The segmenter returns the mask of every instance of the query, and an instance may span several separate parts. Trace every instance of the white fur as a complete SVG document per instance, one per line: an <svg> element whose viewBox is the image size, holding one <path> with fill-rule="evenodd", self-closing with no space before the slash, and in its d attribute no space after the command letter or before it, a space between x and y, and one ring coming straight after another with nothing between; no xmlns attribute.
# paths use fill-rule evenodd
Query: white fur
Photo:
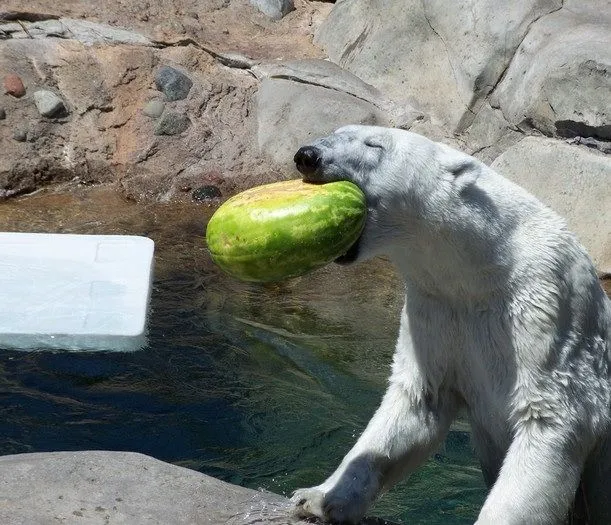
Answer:
<svg viewBox="0 0 611 525"><path fill-rule="evenodd" d="M566 521L579 486L586 505L572 522L611 524L611 443L610 418L611 302L606 298L587 254L559 217L530 194L470 156L407 131L351 125L312 143L321 157L318 168L304 178L322 181L351 180L367 195L369 211L356 262L382 253L389 256L406 280L406 296L388 390L368 426L334 473L320 486L295 491L296 514L340 522L358 522L377 495L417 468L442 442L459 408L466 408L472 425L474 442L490 491L476 524L554 524Z"/></svg>

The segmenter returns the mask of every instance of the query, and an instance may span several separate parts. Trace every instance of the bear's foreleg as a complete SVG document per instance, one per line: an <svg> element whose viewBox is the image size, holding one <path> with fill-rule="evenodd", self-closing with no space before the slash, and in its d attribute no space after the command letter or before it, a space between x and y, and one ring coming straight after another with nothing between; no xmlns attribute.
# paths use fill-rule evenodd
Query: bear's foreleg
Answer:
<svg viewBox="0 0 611 525"><path fill-rule="evenodd" d="M334 473L321 485L296 491L292 499L296 506L296 514L301 517L317 517L334 522L356 523L360 520L379 493L390 488L395 483L418 467L433 452L437 449L445 437L456 412L456 402L449 393L438 397L434 407L425 399L416 399L407 393L401 385L391 383L380 406L357 442Z"/></svg>
<svg viewBox="0 0 611 525"><path fill-rule="evenodd" d="M520 426L506 455L498 477L491 490L479 515L476 525L551 525L564 523L574 498L585 460L586 452L579 446L579 451L572 445L568 427L562 434L557 426L551 427L542 422L530 421Z"/></svg>

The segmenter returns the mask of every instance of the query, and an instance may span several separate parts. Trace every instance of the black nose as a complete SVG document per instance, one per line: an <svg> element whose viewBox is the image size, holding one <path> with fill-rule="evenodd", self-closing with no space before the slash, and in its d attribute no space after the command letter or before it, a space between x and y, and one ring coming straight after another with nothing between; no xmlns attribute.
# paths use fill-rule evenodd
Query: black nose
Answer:
<svg viewBox="0 0 611 525"><path fill-rule="evenodd" d="M294 161L298 170L305 175L313 173L319 167L321 159L321 153L319 149L313 146L304 146L298 150L294 157Z"/></svg>

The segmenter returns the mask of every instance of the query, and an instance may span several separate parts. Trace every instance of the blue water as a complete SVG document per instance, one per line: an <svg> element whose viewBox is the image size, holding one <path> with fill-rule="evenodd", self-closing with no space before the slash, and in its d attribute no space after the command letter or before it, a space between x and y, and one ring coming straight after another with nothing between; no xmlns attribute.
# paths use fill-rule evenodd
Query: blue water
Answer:
<svg viewBox="0 0 611 525"><path fill-rule="evenodd" d="M348 269L332 266L306 277L277 285L247 285L220 275L208 258L202 236L209 210L201 206L139 205L122 201L111 192L97 188L72 195L43 194L0 205L0 230L59 231L82 233L130 233L151 236L156 242L156 269L147 348L135 353L85 353L0 351L0 454L43 451L100 449L137 451L239 484L289 495L295 488L317 484L332 471L365 426L383 394L397 329L397 318L401 303L401 284L384 260ZM370 514L407 524L472 524L485 495L484 483L469 443L468 428L459 422L453 429L441 450L419 471L380 500Z"/></svg>

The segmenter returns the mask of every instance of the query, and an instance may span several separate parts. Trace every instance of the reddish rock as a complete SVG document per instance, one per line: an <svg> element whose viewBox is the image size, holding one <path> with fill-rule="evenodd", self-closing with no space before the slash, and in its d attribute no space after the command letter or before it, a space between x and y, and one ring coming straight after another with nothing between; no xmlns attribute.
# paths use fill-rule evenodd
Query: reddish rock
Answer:
<svg viewBox="0 0 611 525"><path fill-rule="evenodd" d="M5 94L6 93L15 97L19 98L25 95L26 90L21 79L18 75L14 74L10 74L5 76L3 85L4 85Z"/></svg>

